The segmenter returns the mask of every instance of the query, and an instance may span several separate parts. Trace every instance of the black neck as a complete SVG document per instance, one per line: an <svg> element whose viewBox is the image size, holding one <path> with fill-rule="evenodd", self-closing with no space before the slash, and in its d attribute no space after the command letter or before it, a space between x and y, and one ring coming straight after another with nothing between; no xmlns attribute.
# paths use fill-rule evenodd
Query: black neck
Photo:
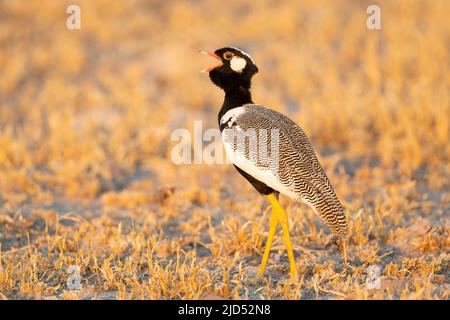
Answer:
<svg viewBox="0 0 450 320"><path fill-rule="evenodd" d="M231 109L245 105L243 104L253 103L250 90L251 89L240 86L238 87L233 87L225 90L225 97L224 102L218 116L219 124L222 117L225 113Z"/></svg>

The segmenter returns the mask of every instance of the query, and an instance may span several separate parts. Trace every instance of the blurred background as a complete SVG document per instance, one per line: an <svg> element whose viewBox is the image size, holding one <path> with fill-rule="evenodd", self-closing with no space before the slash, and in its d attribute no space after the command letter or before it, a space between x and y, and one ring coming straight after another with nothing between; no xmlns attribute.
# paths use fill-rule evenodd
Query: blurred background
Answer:
<svg viewBox="0 0 450 320"><path fill-rule="evenodd" d="M98 256L99 261L110 255L127 255L132 243L153 237L158 256L173 257L179 249L198 255L200 260L226 265L236 252L257 266L267 219L261 220L267 204L229 165L175 165L170 157L174 143L170 137L174 129L185 128L192 131L194 120L202 120L204 129L217 127L217 117L224 95L199 71L212 63L196 50L213 50L226 46L238 46L252 55L260 71L253 79L253 100L282 112L294 119L308 134L350 218L354 262L364 265L369 257L386 255L387 259L374 259L384 266L393 263L401 270L410 265L403 260L431 255L423 264L436 266L424 272L448 274L449 187L450 55L450 2L443 0L421 1L376 1L381 8L382 30L368 30L366 9L372 1L326 0L278 1L103 1L34 1L0 0L0 254L5 254L0 265L0 287L6 296L62 294L55 286L63 280L42 280L40 270L59 270L73 259L82 265L83 273L95 274L98 267L79 250L102 248L107 256ZM332 236L307 207L284 200L291 212L293 238L309 249L328 243ZM123 299L130 293L130 284L116 275L123 271L117 264L110 279L101 272L97 281ZM66 29L67 7L76 3L81 9L81 30ZM244 296L235 286L224 290L211 275L209 290L227 298ZM155 294L145 293L142 297L199 297L205 290L196 289ZM448 298L448 278L441 279L440 289L426 287L421 294ZM298 263L307 274L310 263L319 263L326 253L319 253ZM356 282L353 289L346 288L348 297L370 297ZM317 297L317 292L305 282L304 297ZM54 239L53 249L60 247L60 256L52 256L48 239ZM273 285L266 294L284 297ZM33 252L23 256L19 248L32 246ZM377 293L379 298L395 297L393 292ZM73 222L59 225L61 217Z"/></svg>

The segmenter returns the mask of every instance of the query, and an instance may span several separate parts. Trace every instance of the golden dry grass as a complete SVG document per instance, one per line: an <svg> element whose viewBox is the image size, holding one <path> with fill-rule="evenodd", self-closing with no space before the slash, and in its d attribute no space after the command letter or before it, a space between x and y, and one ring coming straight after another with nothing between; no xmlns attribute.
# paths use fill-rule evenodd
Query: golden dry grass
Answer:
<svg viewBox="0 0 450 320"><path fill-rule="evenodd" d="M449 1L378 1L382 9L382 31L366 30L366 1L225 1L122 1L92 0L78 1L82 11L82 30L72 31L65 29L65 10L70 1L34 1L2 0L0 10L0 298L87 299L183 299L221 297L227 299L449 299L450 54ZM242 46L252 54L261 70L254 80L254 100L290 115L308 133L335 188L348 212L351 234L348 245L348 264L344 263L337 244L321 222L308 207L282 198L289 214L292 240L301 277L298 282L288 281L288 264L281 236L277 235L265 278L259 282L251 279L261 259L268 228L268 204L228 165L174 165L170 159L172 146L171 133L175 128L193 128L193 120L202 120L204 128L215 128L223 94L198 72L211 62L195 52L198 48L213 49L227 45ZM68 290L66 283L68 265L80 265L83 290ZM366 268L375 264L382 266L382 289L368 290Z"/></svg>

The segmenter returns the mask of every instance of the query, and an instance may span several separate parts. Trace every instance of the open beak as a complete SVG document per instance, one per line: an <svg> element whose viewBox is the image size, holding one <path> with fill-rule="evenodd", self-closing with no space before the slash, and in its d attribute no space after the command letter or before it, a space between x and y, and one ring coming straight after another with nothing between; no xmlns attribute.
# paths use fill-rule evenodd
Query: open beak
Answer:
<svg viewBox="0 0 450 320"><path fill-rule="evenodd" d="M208 72L214 69L223 65L223 63L220 57L213 52L208 52L204 50L199 50L200 53L211 56L220 61L220 63L214 66L207 68L204 69L200 71L201 73Z"/></svg>

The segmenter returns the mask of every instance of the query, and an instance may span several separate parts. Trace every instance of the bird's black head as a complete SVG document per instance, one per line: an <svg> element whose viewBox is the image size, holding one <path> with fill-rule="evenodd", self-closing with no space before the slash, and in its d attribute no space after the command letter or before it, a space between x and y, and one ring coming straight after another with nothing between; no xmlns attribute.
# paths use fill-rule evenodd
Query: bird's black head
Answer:
<svg viewBox="0 0 450 320"><path fill-rule="evenodd" d="M213 52L199 51L215 58L221 62L217 65L203 70L202 72L209 71L209 76L212 82L224 90L227 91L237 88L245 89L249 90L251 85L251 79L258 71L258 69L250 55L239 49L232 47L224 47Z"/></svg>

